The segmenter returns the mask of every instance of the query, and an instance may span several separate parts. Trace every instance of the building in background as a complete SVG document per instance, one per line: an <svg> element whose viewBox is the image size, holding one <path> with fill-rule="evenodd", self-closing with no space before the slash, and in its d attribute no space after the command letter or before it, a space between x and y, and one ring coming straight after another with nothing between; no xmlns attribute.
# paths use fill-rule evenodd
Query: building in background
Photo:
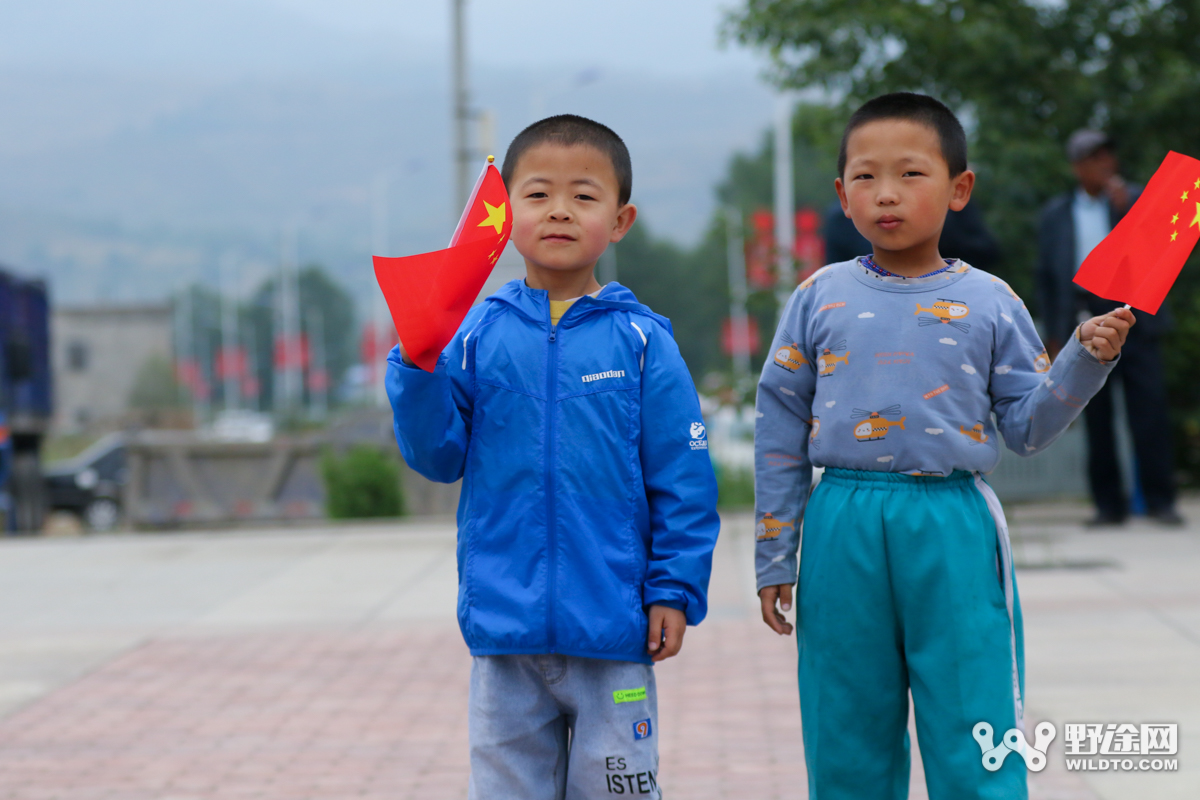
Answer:
<svg viewBox="0 0 1200 800"><path fill-rule="evenodd" d="M54 309L51 322L52 364L56 398L54 429L59 434L105 431L148 422L161 424L162 420L145 420L147 411L158 409L165 411L177 406L179 399L173 372L172 309L168 303L117 306L73 306Z"/></svg>

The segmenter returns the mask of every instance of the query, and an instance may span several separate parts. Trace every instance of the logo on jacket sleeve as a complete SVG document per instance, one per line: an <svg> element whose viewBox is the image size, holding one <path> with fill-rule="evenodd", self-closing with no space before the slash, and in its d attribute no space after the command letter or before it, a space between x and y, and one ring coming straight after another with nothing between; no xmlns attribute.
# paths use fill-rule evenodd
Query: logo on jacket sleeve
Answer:
<svg viewBox="0 0 1200 800"><path fill-rule="evenodd" d="M694 450L708 450L708 442L706 438L706 430L705 425L701 422L693 422L690 427L690 447Z"/></svg>

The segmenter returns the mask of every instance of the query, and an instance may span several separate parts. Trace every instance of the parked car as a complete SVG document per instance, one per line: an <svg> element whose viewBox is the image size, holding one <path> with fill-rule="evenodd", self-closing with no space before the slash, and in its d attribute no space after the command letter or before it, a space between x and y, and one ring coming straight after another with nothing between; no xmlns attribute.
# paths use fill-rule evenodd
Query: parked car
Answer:
<svg viewBox="0 0 1200 800"><path fill-rule="evenodd" d="M102 438L76 457L45 468L45 484L50 510L76 513L90 529L96 531L109 531L118 526L122 516L121 500L123 487L129 478L126 460L127 441L125 434L115 433Z"/></svg>

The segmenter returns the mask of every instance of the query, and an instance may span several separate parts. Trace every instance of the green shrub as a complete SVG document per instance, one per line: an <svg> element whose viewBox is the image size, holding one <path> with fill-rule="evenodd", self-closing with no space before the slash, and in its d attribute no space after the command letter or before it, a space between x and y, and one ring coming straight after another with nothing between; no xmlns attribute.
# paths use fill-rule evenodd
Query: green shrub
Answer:
<svg viewBox="0 0 1200 800"><path fill-rule="evenodd" d="M734 470L717 466L716 471L718 487L718 507L724 509L738 509L753 508L755 499L753 471L747 470Z"/></svg>
<svg viewBox="0 0 1200 800"><path fill-rule="evenodd" d="M335 519L345 519L400 516L405 512L400 480L400 469L396 461L372 446L360 445L350 448L342 458L327 452L322 461L322 472L326 488L328 517Z"/></svg>

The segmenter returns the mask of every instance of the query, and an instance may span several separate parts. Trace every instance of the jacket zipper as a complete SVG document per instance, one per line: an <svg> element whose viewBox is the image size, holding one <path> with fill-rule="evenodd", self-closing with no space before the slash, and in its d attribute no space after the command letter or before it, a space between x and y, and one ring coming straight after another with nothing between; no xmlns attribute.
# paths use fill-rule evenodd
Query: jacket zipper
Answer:
<svg viewBox="0 0 1200 800"><path fill-rule="evenodd" d="M556 640L553 622L556 588L556 528L555 487L554 471L557 361L556 334L557 326L551 325L549 337L549 363L547 393L547 440L546 449L547 503L548 513L547 520L548 540L547 544L548 576L546 621L547 645L549 653L555 653Z"/></svg>

